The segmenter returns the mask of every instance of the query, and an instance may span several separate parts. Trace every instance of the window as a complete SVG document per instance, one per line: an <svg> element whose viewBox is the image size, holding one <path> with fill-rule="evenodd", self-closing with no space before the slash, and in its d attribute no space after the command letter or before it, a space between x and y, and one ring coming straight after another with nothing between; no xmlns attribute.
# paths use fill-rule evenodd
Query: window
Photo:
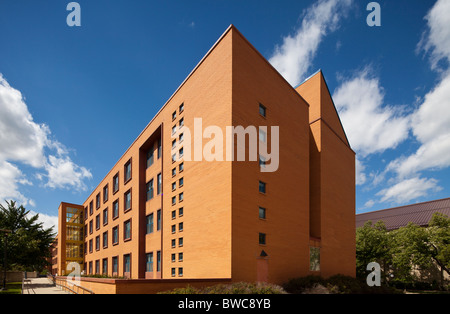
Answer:
<svg viewBox="0 0 450 314"><path fill-rule="evenodd" d="M92 268L92 261L90 261L89 264L89 274L92 274L93 269Z"/></svg>
<svg viewBox="0 0 450 314"><path fill-rule="evenodd" d="M103 210L103 225L109 224L108 223L108 208L107 208Z"/></svg>
<svg viewBox="0 0 450 314"><path fill-rule="evenodd" d="M178 276L181 277L183 276L183 269L184 268L180 267L178 269Z"/></svg>
<svg viewBox="0 0 450 314"><path fill-rule="evenodd" d="M89 252L92 253L93 249L93 241L91 238L89 241Z"/></svg>
<svg viewBox="0 0 450 314"><path fill-rule="evenodd" d="M100 273L100 260L96 260L95 263L95 273L98 274Z"/></svg>
<svg viewBox="0 0 450 314"><path fill-rule="evenodd" d="M93 202L92 200L89 204L89 215L92 215L93 213Z"/></svg>
<svg viewBox="0 0 450 314"><path fill-rule="evenodd" d="M153 233L153 213L152 213L146 217L146 233L148 234Z"/></svg>
<svg viewBox="0 0 450 314"><path fill-rule="evenodd" d="M116 219L119 215L119 201L117 200L113 202L113 219Z"/></svg>
<svg viewBox="0 0 450 314"><path fill-rule="evenodd" d="M157 212L157 230L158 232L161 228L161 212L160 208Z"/></svg>
<svg viewBox="0 0 450 314"><path fill-rule="evenodd" d="M179 128L182 128L184 125L184 118L181 118L179 122Z"/></svg>
<svg viewBox="0 0 450 314"><path fill-rule="evenodd" d="M184 138L184 133L181 133L179 136L179 141L180 143L183 142Z"/></svg>
<svg viewBox="0 0 450 314"><path fill-rule="evenodd" d="M146 254L146 272L153 272L153 252L151 252Z"/></svg>
<svg viewBox="0 0 450 314"><path fill-rule="evenodd" d="M266 117L266 107L260 103L259 106L259 114L264 117Z"/></svg>
<svg viewBox="0 0 450 314"><path fill-rule="evenodd" d="M172 163L176 162L176 153L174 154L172 154Z"/></svg>
<svg viewBox="0 0 450 314"><path fill-rule="evenodd" d="M177 240L173 239L171 241L172 248L175 248L176 246L176 241Z"/></svg>
<svg viewBox="0 0 450 314"><path fill-rule="evenodd" d="M97 252L99 249L100 251L100 236L96 236L95 240L96 244L95 244Z"/></svg>
<svg viewBox="0 0 450 314"><path fill-rule="evenodd" d="M261 245L265 245L266 243L266 234L264 233L259 233L259 244Z"/></svg>
<svg viewBox="0 0 450 314"><path fill-rule="evenodd" d="M108 183L103 189L103 201L104 203L108 201Z"/></svg>
<svg viewBox="0 0 450 314"><path fill-rule="evenodd" d="M161 251L157 251L157 272L160 272L161 270Z"/></svg>
<svg viewBox="0 0 450 314"><path fill-rule="evenodd" d="M172 176L173 178L176 174L176 168L173 168L172 171Z"/></svg>
<svg viewBox="0 0 450 314"><path fill-rule="evenodd" d="M124 273L130 273L131 271L131 258L130 254L126 254L125 256L124 254Z"/></svg>
<svg viewBox="0 0 450 314"><path fill-rule="evenodd" d="M182 217L183 215L183 207L179 208L179 217Z"/></svg>
<svg viewBox="0 0 450 314"><path fill-rule="evenodd" d="M176 190L176 182L173 182L172 185L172 191Z"/></svg>
<svg viewBox="0 0 450 314"><path fill-rule="evenodd" d="M132 240L131 239L131 220L128 220L124 222L124 241Z"/></svg>
<svg viewBox="0 0 450 314"><path fill-rule="evenodd" d="M184 110L184 103L182 103L179 107L179 113L182 113Z"/></svg>
<svg viewBox="0 0 450 314"><path fill-rule="evenodd" d="M172 262L176 262L176 255L177 254L173 253L172 252L171 257Z"/></svg>
<svg viewBox="0 0 450 314"><path fill-rule="evenodd" d="M112 271L114 275L114 273L117 274L118 272L118 257L116 256L114 257L112 257Z"/></svg>
<svg viewBox="0 0 450 314"><path fill-rule="evenodd" d="M158 141L158 152L157 150L158 155L158 159L160 159L162 155L162 151L161 140L160 138Z"/></svg>
<svg viewBox="0 0 450 314"><path fill-rule="evenodd" d="M116 226L112 229L113 236L112 241L113 245L116 244L118 244L119 240L119 228L120 227Z"/></svg>
<svg viewBox="0 0 450 314"><path fill-rule="evenodd" d="M107 258L104 258L102 261L102 274L107 275L108 269L108 262Z"/></svg>
<svg viewBox="0 0 450 314"><path fill-rule="evenodd" d="M310 270L313 271L320 271L320 247L310 247Z"/></svg>
<svg viewBox="0 0 450 314"><path fill-rule="evenodd" d="M153 166L154 160L154 153L153 146L147 153L147 168L149 168L152 164Z"/></svg>
<svg viewBox="0 0 450 314"><path fill-rule="evenodd" d="M158 195L162 193L162 176L160 172L157 176L157 193Z"/></svg>
<svg viewBox="0 0 450 314"><path fill-rule="evenodd" d="M115 194L119 189L119 173L117 173L113 178L113 194Z"/></svg>
<svg viewBox="0 0 450 314"><path fill-rule="evenodd" d="M174 135L175 134L177 130L177 126L175 124L172 128L172 135Z"/></svg>
<svg viewBox="0 0 450 314"><path fill-rule="evenodd" d="M103 233L103 248L107 248L108 246L108 233L107 231Z"/></svg>
<svg viewBox="0 0 450 314"><path fill-rule="evenodd" d="M124 182L127 183L130 179L131 181L132 175L132 164L131 159L125 164L124 169Z"/></svg>
<svg viewBox="0 0 450 314"><path fill-rule="evenodd" d="M179 187L182 187L184 184L184 178L183 177L179 179Z"/></svg>
<svg viewBox="0 0 450 314"><path fill-rule="evenodd" d="M92 234L93 232L93 222L91 219L89 222L89 233Z"/></svg>
<svg viewBox="0 0 450 314"><path fill-rule="evenodd" d="M179 253L178 254L178 261L181 262L183 261L183 253L181 252Z"/></svg>
<svg viewBox="0 0 450 314"><path fill-rule="evenodd" d="M172 199L172 205L175 205L176 203L176 196L173 196Z"/></svg>
<svg viewBox="0 0 450 314"><path fill-rule="evenodd" d="M175 110L172 114L172 121L176 119L176 114L177 114Z"/></svg>
<svg viewBox="0 0 450 314"><path fill-rule="evenodd" d="M175 233L176 231L176 225L172 225L171 228L172 233Z"/></svg>
<svg viewBox="0 0 450 314"><path fill-rule="evenodd" d="M259 141L264 142L266 142L267 138L267 136L266 132L262 129L260 127L259 132Z"/></svg>
<svg viewBox="0 0 450 314"><path fill-rule="evenodd" d="M179 239L178 243L179 242L178 244L180 248L181 247L183 246L183 238L179 238L178 241Z"/></svg>
<svg viewBox="0 0 450 314"><path fill-rule="evenodd" d="M179 202L182 202L184 198L184 193L183 192L179 194Z"/></svg>
<svg viewBox="0 0 450 314"><path fill-rule="evenodd" d="M262 207L259 207L259 218L262 219L266 219L266 209Z"/></svg>
<svg viewBox="0 0 450 314"><path fill-rule="evenodd" d="M172 150L176 148L177 144L176 146L176 139L172 141Z"/></svg>
<svg viewBox="0 0 450 314"><path fill-rule="evenodd" d="M146 185L146 199L147 201L153 198L154 194L153 185L153 179L151 179Z"/></svg>
<svg viewBox="0 0 450 314"><path fill-rule="evenodd" d="M99 209L100 207L100 194L99 192L96 196L96 209Z"/></svg>
<svg viewBox="0 0 450 314"><path fill-rule="evenodd" d="M184 163L183 162L179 164L179 172L182 172L184 169Z"/></svg>
<svg viewBox="0 0 450 314"><path fill-rule="evenodd" d="M179 225L179 232L182 232L183 230L183 222L180 222Z"/></svg>
<svg viewBox="0 0 450 314"><path fill-rule="evenodd" d="M184 154L184 150L183 147L179 149L179 158L181 159L182 158Z"/></svg>
<svg viewBox="0 0 450 314"><path fill-rule="evenodd" d="M100 214L99 214L97 215L96 216L95 220L96 226L96 230L100 229Z"/></svg>
<svg viewBox="0 0 450 314"><path fill-rule="evenodd" d="M264 193L265 195L266 191L266 183L265 183L261 181L259 181L259 191L260 193Z"/></svg>
<svg viewBox="0 0 450 314"><path fill-rule="evenodd" d="M131 210L132 203L131 196L131 190L128 190L124 195L124 212Z"/></svg>
<svg viewBox="0 0 450 314"><path fill-rule="evenodd" d="M172 219L176 219L176 210L174 210L170 213L172 213Z"/></svg>
<svg viewBox="0 0 450 314"><path fill-rule="evenodd" d="M174 277L176 276L176 268L171 268L171 276Z"/></svg>

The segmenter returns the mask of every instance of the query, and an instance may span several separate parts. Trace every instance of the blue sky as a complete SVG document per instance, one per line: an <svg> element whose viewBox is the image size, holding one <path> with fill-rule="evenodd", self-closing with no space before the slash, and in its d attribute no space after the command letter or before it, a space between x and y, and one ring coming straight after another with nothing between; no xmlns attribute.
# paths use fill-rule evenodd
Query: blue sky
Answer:
<svg viewBox="0 0 450 314"><path fill-rule="evenodd" d="M450 190L450 13L449 1L398 0L394 1L378 1L381 9L381 27L369 27L366 22L368 1L352 0L288 1L249 0L181 1L115 0L77 1L81 8L81 27L69 27L66 23L68 1L0 0L0 199L15 199L40 215L45 222L54 223L60 201L82 203L127 148L229 25L234 24L243 34L281 73L294 87L319 69L323 71L351 144L357 155L357 180L356 213L448 197Z"/></svg>

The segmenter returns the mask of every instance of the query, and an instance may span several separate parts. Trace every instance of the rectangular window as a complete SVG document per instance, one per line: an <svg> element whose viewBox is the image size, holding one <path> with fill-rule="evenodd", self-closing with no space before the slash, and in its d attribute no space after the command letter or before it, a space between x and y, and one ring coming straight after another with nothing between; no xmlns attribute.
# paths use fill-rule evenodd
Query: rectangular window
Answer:
<svg viewBox="0 0 450 314"><path fill-rule="evenodd" d="M93 220L90 220L89 223L89 234L92 234L93 232Z"/></svg>
<svg viewBox="0 0 450 314"><path fill-rule="evenodd" d="M173 239L171 241L172 248L175 248L176 246L176 241L177 240Z"/></svg>
<svg viewBox="0 0 450 314"><path fill-rule="evenodd" d="M183 245L183 238L179 238L178 241L179 239L178 243L179 247L182 247Z"/></svg>
<svg viewBox="0 0 450 314"><path fill-rule="evenodd" d="M100 214L99 214L97 215L96 216L96 220L95 218L96 224L96 230L100 229Z"/></svg>
<svg viewBox="0 0 450 314"><path fill-rule="evenodd" d="M158 155L158 159L160 159L162 155L162 151L161 140L160 138L158 141L158 152L157 150Z"/></svg>
<svg viewBox="0 0 450 314"><path fill-rule="evenodd" d="M93 201L90 201L89 206L89 215L92 215L93 213Z"/></svg>
<svg viewBox="0 0 450 314"><path fill-rule="evenodd" d="M172 163L176 162L176 153L174 154L172 154Z"/></svg>
<svg viewBox="0 0 450 314"><path fill-rule="evenodd" d="M89 252L92 253L93 249L93 241L91 238L89 241Z"/></svg>
<svg viewBox="0 0 450 314"><path fill-rule="evenodd" d="M95 274L100 274L100 260L96 260L95 263Z"/></svg>
<svg viewBox="0 0 450 314"><path fill-rule="evenodd" d="M172 205L175 205L176 203L176 196L173 196L172 199Z"/></svg>
<svg viewBox="0 0 450 314"><path fill-rule="evenodd" d="M177 254L173 253L172 252L171 257L172 262L176 262L176 255Z"/></svg>
<svg viewBox="0 0 450 314"><path fill-rule="evenodd" d="M179 164L179 172L182 172L184 169L184 163L183 162Z"/></svg>
<svg viewBox="0 0 450 314"><path fill-rule="evenodd" d="M178 261L181 262L183 261L183 253L181 252L179 253L178 254Z"/></svg>
<svg viewBox="0 0 450 314"><path fill-rule="evenodd" d="M117 192L119 189L119 173L117 173L113 178L113 194Z"/></svg>
<svg viewBox="0 0 450 314"><path fill-rule="evenodd" d="M146 185L146 199L147 201L153 198L154 194L153 185L153 179L151 179Z"/></svg>
<svg viewBox="0 0 450 314"><path fill-rule="evenodd" d="M183 269L184 268L180 267L178 269L178 276L181 277L183 276Z"/></svg>
<svg viewBox="0 0 450 314"><path fill-rule="evenodd" d="M183 158L184 152L184 148L183 147L179 149L179 157L180 159Z"/></svg>
<svg viewBox="0 0 450 314"><path fill-rule="evenodd" d="M310 271L320 271L320 247L310 247Z"/></svg>
<svg viewBox="0 0 450 314"><path fill-rule="evenodd" d="M161 270L161 251L157 251L157 272L160 272Z"/></svg>
<svg viewBox="0 0 450 314"><path fill-rule="evenodd" d="M182 113L184 110L184 103L182 103L179 107L179 113Z"/></svg>
<svg viewBox="0 0 450 314"><path fill-rule="evenodd" d="M176 225L172 225L171 228L172 233L175 233L176 231Z"/></svg>
<svg viewBox="0 0 450 314"><path fill-rule="evenodd" d="M108 208L107 208L103 210L103 225L109 224L108 223Z"/></svg>
<svg viewBox="0 0 450 314"><path fill-rule="evenodd" d="M184 178L183 177L179 179L179 187L182 187L184 184Z"/></svg>
<svg viewBox="0 0 450 314"><path fill-rule="evenodd" d="M132 166L131 159L125 164L124 169L124 182L127 183L130 179L131 181L132 175Z"/></svg>
<svg viewBox="0 0 450 314"><path fill-rule="evenodd" d="M153 166L154 160L154 153L153 146L147 153L147 168L149 168L152 164Z"/></svg>
<svg viewBox="0 0 450 314"><path fill-rule="evenodd" d="M172 141L172 150L176 148L177 144L176 146L176 139Z"/></svg>
<svg viewBox="0 0 450 314"><path fill-rule="evenodd" d="M124 222L124 241L132 240L131 239L131 220L128 220Z"/></svg>
<svg viewBox="0 0 450 314"><path fill-rule="evenodd" d="M182 128L184 125L184 118L181 118L179 122L179 128Z"/></svg>
<svg viewBox="0 0 450 314"><path fill-rule="evenodd" d="M108 271L108 262L107 258L104 258L102 261L103 267L102 265L103 270L102 268L102 273L103 275L107 275Z"/></svg>
<svg viewBox="0 0 450 314"><path fill-rule="evenodd" d="M171 268L171 276L174 277L176 276L176 268Z"/></svg>
<svg viewBox="0 0 450 314"><path fill-rule="evenodd" d="M119 201L117 200L113 202L113 219L116 219L119 215Z"/></svg>
<svg viewBox="0 0 450 314"><path fill-rule="evenodd" d="M131 190L128 190L124 195L124 212L131 210L132 203L131 194Z"/></svg>
<svg viewBox="0 0 450 314"><path fill-rule="evenodd" d="M172 219L176 219L176 210L173 210L172 213Z"/></svg>
<svg viewBox="0 0 450 314"><path fill-rule="evenodd" d="M173 182L172 185L172 191L175 191L176 189L176 182Z"/></svg>
<svg viewBox="0 0 450 314"><path fill-rule="evenodd" d="M153 213L152 213L146 217L146 233L148 234L153 233Z"/></svg>
<svg viewBox="0 0 450 314"><path fill-rule="evenodd" d="M183 215L183 207L179 208L179 217L182 217Z"/></svg>
<svg viewBox="0 0 450 314"><path fill-rule="evenodd" d="M118 257L116 256L114 257L112 257L112 270L113 274L117 274L118 272Z"/></svg>
<svg viewBox="0 0 450 314"><path fill-rule="evenodd" d="M107 231L103 233L103 248L107 248L108 246L108 233Z"/></svg>
<svg viewBox="0 0 450 314"><path fill-rule="evenodd" d="M264 233L259 233L259 244L262 245L266 245L266 234Z"/></svg>
<svg viewBox="0 0 450 314"><path fill-rule="evenodd" d="M183 230L183 222L180 222L179 225L179 232L182 232Z"/></svg>
<svg viewBox="0 0 450 314"><path fill-rule="evenodd" d="M266 183L261 181L259 181L259 191L260 193L264 193L265 195L266 191Z"/></svg>
<svg viewBox="0 0 450 314"><path fill-rule="evenodd" d="M162 175L160 172L157 176L157 193L159 196L162 192Z"/></svg>
<svg viewBox="0 0 450 314"><path fill-rule="evenodd" d="M103 189L103 202L107 202L108 200L109 194L108 196L109 192L108 183Z"/></svg>
<svg viewBox="0 0 450 314"><path fill-rule="evenodd" d="M176 168L173 168L172 171L172 176L173 178L176 174Z"/></svg>
<svg viewBox="0 0 450 314"><path fill-rule="evenodd" d="M146 272L153 272L153 252L151 252L146 254Z"/></svg>
<svg viewBox="0 0 450 314"><path fill-rule="evenodd" d="M157 212L157 231L161 230L161 211L160 208Z"/></svg>
<svg viewBox="0 0 450 314"><path fill-rule="evenodd" d="M92 261L90 261L89 264L89 274L92 274L93 271L92 266Z"/></svg>
<svg viewBox="0 0 450 314"><path fill-rule="evenodd" d="M266 117L266 107L260 103L259 106L259 114L264 117Z"/></svg>
<svg viewBox="0 0 450 314"><path fill-rule="evenodd" d="M259 207L259 218L262 219L266 219L266 209L262 207Z"/></svg>
<svg viewBox="0 0 450 314"><path fill-rule="evenodd" d="M99 192L96 196L96 209L100 208L100 194Z"/></svg>
<svg viewBox="0 0 450 314"><path fill-rule="evenodd" d="M182 143L184 139L184 133L181 133L179 136L179 142Z"/></svg>
<svg viewBox="0 0 450 314"><path fill-rule="evenodd" d="M118 226L117 226L112 229L113 236L112 241L113 245L116 244L118 244L119 240L119 230Z"/></svg>
<svg viewBox="0 0 450 314"><path fill-rule="evenodd" d="M172 136L176 133L177 129L177 127L175 124L172 128Z"/></svg>
<svg viewBox="0 0 450 314"><path fill-rule="evenodd" d="M179 194L179 202L182 202L184 198L184 193L183 192Z"/></svg>
<svg viewBox="0 0 450 314"><path fill-rule="evenodd" d="M124 254L124 273L130 273L131 271L131 258L130 254L126 254L125 256Z"/></svg>
<svg viewBox="0 0 450 314"><path fill-rule="evenodd" d="M176 119L176 115L177 113L175 110L172 114L172 121Z"/></svg>
<svg viewBox="0 0 450 314"><path fill-rule="evenodd" d="M97 252L99 249L100 251L100 236L96 236L95 240L96 244L95 244Z"/></svg>

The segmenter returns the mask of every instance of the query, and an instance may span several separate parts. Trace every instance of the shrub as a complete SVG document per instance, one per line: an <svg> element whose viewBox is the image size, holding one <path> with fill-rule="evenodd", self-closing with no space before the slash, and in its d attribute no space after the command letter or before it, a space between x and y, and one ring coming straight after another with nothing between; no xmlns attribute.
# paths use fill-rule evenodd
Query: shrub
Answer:
<svg viewBox="0 0 450 314"><path fill-rule="evenodd" d="M173 289L168 291L160 292L160 294L286 294L282 287L273 284L263 283L258 283L236 282L238 283L226 284L220 284L212 286L201 288L195 288L188 285L187 287L183 288L179 288Z"/></svg>

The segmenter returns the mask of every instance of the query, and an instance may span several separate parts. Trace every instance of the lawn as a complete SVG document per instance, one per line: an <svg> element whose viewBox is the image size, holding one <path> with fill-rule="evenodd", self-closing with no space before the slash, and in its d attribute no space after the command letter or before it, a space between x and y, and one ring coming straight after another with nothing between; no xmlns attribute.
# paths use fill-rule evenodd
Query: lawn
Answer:
<svg viewBox="0 0 450 314"><path fill-rule="evenodd" d="M12 282L10 283L6 283L6 291L0 291L0 294L21 294L22 284L21 282Z"/></svg>

